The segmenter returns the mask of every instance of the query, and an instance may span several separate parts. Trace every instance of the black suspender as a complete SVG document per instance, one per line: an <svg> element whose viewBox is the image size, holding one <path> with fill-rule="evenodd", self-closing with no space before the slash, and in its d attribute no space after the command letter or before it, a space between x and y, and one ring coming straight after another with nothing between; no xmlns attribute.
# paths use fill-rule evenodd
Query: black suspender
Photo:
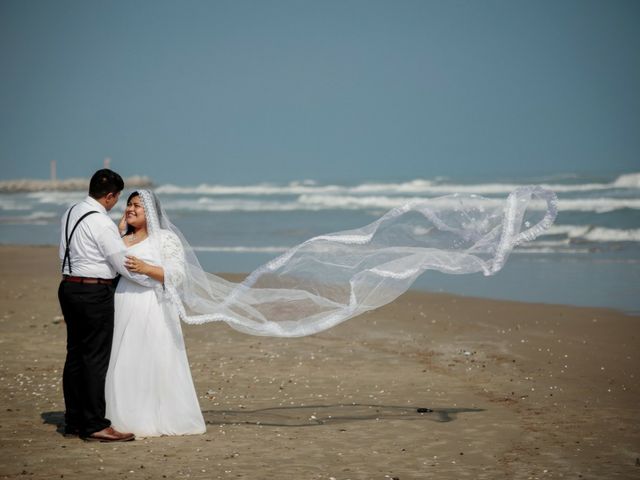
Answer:
<svg viewBox="0 0 640 480"><path fill-rule="evenodd" d="M62 267L62 271L64 274L64 269L67 262L69 266L69 273L72 273L71 261L70 256L70 242L73 235L76 229L81 222L85 218L90 215L99 212L95 211L90 211L81 216L75 224L70 234L69 233L69 223L71 212L76 205L73 205L69 210L66 221L65 233L66 243L65 254L63 260Z"/></svg>

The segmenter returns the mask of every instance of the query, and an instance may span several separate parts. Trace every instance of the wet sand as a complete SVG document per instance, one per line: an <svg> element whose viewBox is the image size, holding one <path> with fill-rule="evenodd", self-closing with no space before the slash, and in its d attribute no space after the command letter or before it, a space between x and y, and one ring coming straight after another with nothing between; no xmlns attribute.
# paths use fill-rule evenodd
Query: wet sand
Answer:
<svg viewBox="0 0 640 480"><path fill-rule="evenodd" d="M0 399L0 478L142 478L353 479L640 478L640 318L602 309L496 301L439 294L409 292L391 304L312 337L285 339L246 336L222 324L183 326L192 372L209 431L203 436L147 438L123 444L95 444L60 435L64 407L60 380L65 354L65 328L56 299L59 269L55 248L1 246L0 251ZM417 408L431 408L433 412L419 413Z"/></svg>

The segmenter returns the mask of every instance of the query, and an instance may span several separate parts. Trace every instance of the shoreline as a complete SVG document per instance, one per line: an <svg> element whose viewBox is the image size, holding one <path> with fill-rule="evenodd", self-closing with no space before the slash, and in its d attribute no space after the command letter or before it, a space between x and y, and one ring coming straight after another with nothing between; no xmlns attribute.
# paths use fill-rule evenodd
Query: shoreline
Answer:
<svg viewBox="0 0 640 480"><path fill-rule="evenodd" d="M621 308L597 306L598 305L581 305L546 302L537 302L514 300L502 298L488 297L436 291L420 287L414 284L408 292L418 292L436 295L448 295L454 297L465 298L471 300L486 300L498 302L511 302L516 304L576 308L605 310L631 317L640 317L640 311L626 311ZM0 250L7 248L12 249L27 249L31 248L38 249L52 249L53 255L57 255L57 245L47 244L4 244L0 243ZM222 277L228 280L239 282L250 273L247 272L211 272L214 274Z"/></svg>
<svg viewBox="0 0 640 480"><path fill-rule="evenodd" d="M127 444L90 444L59 434L64 412L61 383L65 352L65 328L57 302L59 267L54 247L0 247L0 392L3 407L0 411L0 479L35 478L186 478L219 479L244 478L367 480L374 478L425 479L633 478L640 475L640 361L640 326L636 318L608 309L520 303L410 291L388 305L345 322L321 334L293 339L247 336L224 324L182 325L197 394L207 425L207 433L197 436L141 438ZM432 408L433 412L419 412L417 408Z"/></svg>

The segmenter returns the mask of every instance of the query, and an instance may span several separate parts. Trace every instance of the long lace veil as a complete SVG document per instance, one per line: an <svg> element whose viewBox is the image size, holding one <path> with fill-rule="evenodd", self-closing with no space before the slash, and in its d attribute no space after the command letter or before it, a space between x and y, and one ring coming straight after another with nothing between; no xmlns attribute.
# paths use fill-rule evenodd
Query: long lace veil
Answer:
<svg viewBox="0 0 640 480"><path fill-rule="evenodd" d="M148 223L149 235L162 252L165 281L158 293L176 309L182 321L192 324L221 321L240 331L255 335L294 337L314 334L362 313L389 303L408 289L417 277L427 270L456 274L482 273L491 276L502 268L514 247L534 239L551 226L557 214L557 201L555 193L537 186L526 186L514 190L503 203L473 195L455 194L437 198L414 201L393 209L372 223L361 228L318 236L299 244L254 271L241 283L231 282L203 270L193 250L178 228L173 225L154 193L146 190L140 191Z"/></svg>

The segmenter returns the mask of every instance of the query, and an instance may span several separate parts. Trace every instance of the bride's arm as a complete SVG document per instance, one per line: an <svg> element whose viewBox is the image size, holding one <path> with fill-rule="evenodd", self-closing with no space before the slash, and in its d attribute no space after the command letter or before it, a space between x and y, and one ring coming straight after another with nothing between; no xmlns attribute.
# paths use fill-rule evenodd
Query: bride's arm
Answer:
<svg viewBox="0 0 640 480"><path fill-rule="evenodd" d="M132 255L127 255L125 262L125 266L129 272L143 274L162 283L169 282L172 286L176 287L184 281L185 277L185 267L184 252L180 241L173 233L166 231L161 231L161 248L162 266L158 266L150 264Z"/></svg>
<svg viewBox="0 0 640 480"><path fill-rule="evenodd" d="M126 268L131 272L146 275L149 277L162 283L164 283L164 271L163 267L150 264L136 257L131 255L127 255L124 263Z"/></svg>
<svg viewBox="0 0 640 480"><path fill-rule="evenodd" d="M108 261L119 274L134 282L147 287L152 287L156 284L155 280L151 277L133 272L127 269L125 265L126 247L118 232L116 225L110 219L106 219L103 226L103 229L95 233L97 243L102 253Z"/></svg>
<svg viewBox="0 0 640 480"><path fill-rule="evenodd" d="M177 289L184 281L186 276L185 255L182 244L177 236L172 231L164 230L162 233L162 255L164 271L164 283Z"/></svg>

